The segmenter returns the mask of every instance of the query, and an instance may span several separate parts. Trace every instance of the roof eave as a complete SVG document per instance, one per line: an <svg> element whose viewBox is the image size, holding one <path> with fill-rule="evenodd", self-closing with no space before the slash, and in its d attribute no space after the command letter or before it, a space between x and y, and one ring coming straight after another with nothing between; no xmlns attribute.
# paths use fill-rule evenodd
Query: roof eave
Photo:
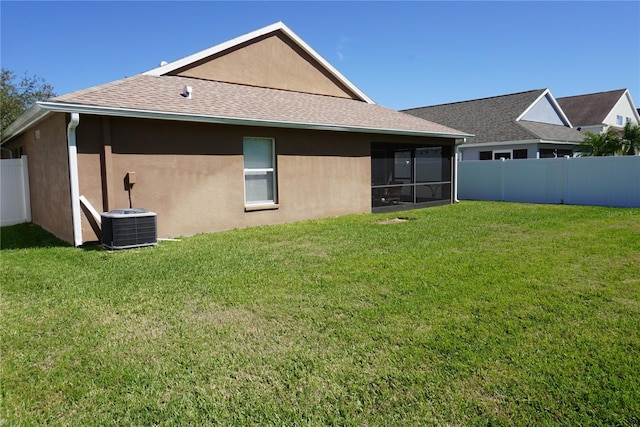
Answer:
<svg viewBox="0 0 640 427"><path fill-rule="evenodd" d="M0 141L0 145L2 145L28 128L44 118L50 111L41 107L40 102L37 102L28 109L3 131Z"/></svg>
<svg viewBox="0 0 640 427"><path fill-rule="evenodd" d="M468 147L479 147L498 146L517 145L540 144L556 144L579 145L581 142L565 141L556 140L538 139L529 139L527 140L498 141L492 142L478 142L480 143L469 142L461 145L461 148Z"/></svg>
<svg viewBox="0 0 640 427"><path fill-rule="evenodd" d="M315 130L386 134L393 135L422 136L450 138L460 139L474 136L470 134L439 132L358 126L305 122L297 122L270 120L250 118L218 116L148 110L118 108L55 102L40 102L41 108L48 111L113 116L166 120L197 122L221 124L268 127Z"/></svg>
<svg viewBox="0 0 640 427"><path fill-rule="evenodd" d="M636 121L640 123L640 114L637 109L630 94L628 89L625 89L625 91L623 95L626 96L627 99L631 107L636 120Z"/></svg>

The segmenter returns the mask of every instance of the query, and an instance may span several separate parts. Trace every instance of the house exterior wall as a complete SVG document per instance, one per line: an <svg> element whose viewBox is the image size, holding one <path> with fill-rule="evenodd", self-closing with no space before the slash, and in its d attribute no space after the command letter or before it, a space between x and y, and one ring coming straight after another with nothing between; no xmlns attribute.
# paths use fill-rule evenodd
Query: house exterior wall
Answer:
<svg viewBox="0 0 640 427"><path fill-rule="evenodd" d="M585 126L581 126L580 128L580 132L586 135L587 132L598 134L604 131L606 127L606 126L601 124L599 125Z"/></svg>
<svg viewBox="0 0 640 427"><path fill-rule="evenodd" d="M82 116L77 130L80 191L98 211L129 207L129 194L124 185L127 172L135 172L136 182L131 190L131 207L148 209L158 214L158 237L171 237L268 224L275 224L322 217L371 211L370 144L373 137L362 134L234 126L151 120ZM275 138L279 209L245 212L243 137L268 137ZM83 221L83 238L85 242L98 239L85 217ZM111 203L106 203L105 191L109 193Z"/></svg>
<svg viewBox="0 0 640 427"><path fill-rule="evenodd" d="M480 160L480 152L485 151L500 151L498 152L511 151L521 149L527 149L527 154L528 158L536 158L537 149L537 144L533 143L531 144L515 145L493 146L487 146L475 147L470 144L467 146L461 146L459 149L462 154L460 159L464 161L469 160Z"/></svg>
<svg viewBox="0 0 640 427"><path fill-rule="evenodd" d="M615 127L616 128L622 128L629 118L633 124L638 124L636 117L637 113L634 109L626 96L622 96L615 105L606 117L604 121L606 125ZM617 124L616 119L617 114L623 117L623 121L622 125Z"/></svg>
<svg viewBox="0 0 640 427"><path fill-rule="evenodd" d="M187 69L177 70L174 74L182 76L250 85L340 97L358 99L332 77L322 70L309 55L289 40L284 38L277 34L273 34L267 37L241 46L231 51L226 51L213 58L209 58Z"/></svg>
<svg viewBox="0 0 640 427"><path fill-rule="evenodd" d="M462 154L460 159L464 161L469 160L480 160L480 152L488 151L495 152L512 152L515 150L527 149L527 158L538 158L538 154L541 149L554 149L571 150L575 149L575 145L569 144L548 144L540 145L536 143L529 144L507 145L481 146L477 147L470 144L467 146L461 146L459 149Z"/></svg>
<svg viewBox="0 0 640 427"><path fill-rule="evenodd" d="M69 242L73 242L73 228L71 210L70 182L68 160L68 151L66 135L67 117L62 113L55 113L28 129L5 146L11 150L19 146L28 157L31 215L31 221L60 238Z"/></svg>

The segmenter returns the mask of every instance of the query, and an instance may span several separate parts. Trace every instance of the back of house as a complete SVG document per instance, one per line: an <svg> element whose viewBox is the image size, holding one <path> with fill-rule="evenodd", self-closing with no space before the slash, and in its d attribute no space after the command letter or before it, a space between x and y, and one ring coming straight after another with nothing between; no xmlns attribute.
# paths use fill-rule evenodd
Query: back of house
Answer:
<svg viewBox="0 0 640 427"><path fill-rule="evenodd" d="M170 237L347 214L428 206L454 201L456 142L472 135L377 105L286 26L276 23L194 54L131 77L54 98L36 104L3 133L2 147L28 154L32 221L77 246L100 239L100 228L90 213L123 208L142 208L157 213L158 236Z"/></svg>

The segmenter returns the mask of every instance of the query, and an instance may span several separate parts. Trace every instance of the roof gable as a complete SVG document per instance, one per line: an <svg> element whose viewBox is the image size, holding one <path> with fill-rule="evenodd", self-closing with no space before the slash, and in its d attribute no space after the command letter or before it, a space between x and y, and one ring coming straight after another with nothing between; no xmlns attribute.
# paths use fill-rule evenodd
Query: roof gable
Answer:
<svg viewBox="0 0 640 427"><path fill-rule="evenodd" d="M172 75L277 89L347 98L373 103L371 100L287 27L281 22L274 24L252 32L143 73L144 75L161 76Z"/></svg>
<svg viewBox="0 0 640 427"><path fill-rule="evenodd" d="M404 112L476 135L467 142L469 143L498 142L544 139L556 139L560 141L582 141L582 135L571 127L552 97L548 89L539 89L524 92L453 103L405 110ZM543 120L546 113L550 115L550 109L555 110L556 117L562 119L562 124L558 125Z"/></svg>
<svg viewBox="0 0 640 427"><path fill-rule="evenodd" d="M548 89L544 93L525 110L517 119L518 120L543 123L564 126L571 126L570 122L559 106L557 102L553 97Z"/></svg>
<svg viewBox="0 0 640 427"><path fill-rule="evenodd" d="M570 119L574 126L582 126L599 125L604 123L607 116L626 91L625 89L566 97L558 98L557 100L562 109Z"/></svg>

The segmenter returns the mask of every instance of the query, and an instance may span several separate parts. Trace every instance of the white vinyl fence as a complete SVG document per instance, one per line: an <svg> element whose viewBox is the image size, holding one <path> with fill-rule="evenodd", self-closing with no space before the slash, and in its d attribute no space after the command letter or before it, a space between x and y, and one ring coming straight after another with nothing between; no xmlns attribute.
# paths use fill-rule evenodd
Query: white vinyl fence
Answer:
<svg viewBox="0 0 640 427"><path fill-rule="evenodd" d="M29 188L28 169L27 156L23 156L19 159L0 159L0 226L13 225L31 221L31 212Z"/></svg>
<svg viewBox="0 0 640 427"><path fill-rule="evenodd" d="M484 161L458 161L458 198L462 200L484 200L558 204L593 205L619 207L640 207L640 156L621 156L617 157L596 157L506 160Z"/></svg>

